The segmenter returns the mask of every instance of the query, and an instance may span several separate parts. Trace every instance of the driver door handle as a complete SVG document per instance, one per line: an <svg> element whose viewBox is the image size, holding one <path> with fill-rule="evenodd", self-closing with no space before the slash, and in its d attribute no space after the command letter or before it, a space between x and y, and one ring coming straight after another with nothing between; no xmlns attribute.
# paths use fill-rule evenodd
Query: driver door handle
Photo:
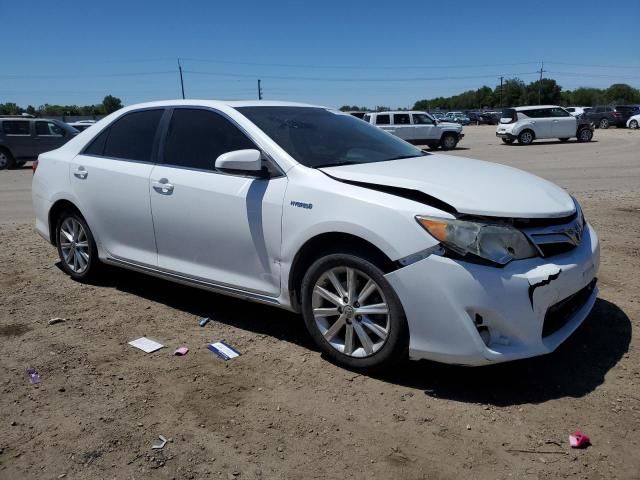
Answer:
<svg viewBox="0 0 640 480"><path fill-rule="evenodd" d="M163 178L158 181L153 181L152 186L158 193L165 194L170 194L174 191L174 186L168 182L167 178Z"/></svg>

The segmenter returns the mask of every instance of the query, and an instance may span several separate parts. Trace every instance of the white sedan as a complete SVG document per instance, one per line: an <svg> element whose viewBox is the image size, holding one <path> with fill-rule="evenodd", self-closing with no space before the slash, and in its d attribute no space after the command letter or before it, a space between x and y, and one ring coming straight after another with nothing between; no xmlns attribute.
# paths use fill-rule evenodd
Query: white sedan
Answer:
<svg viewBox="0 0 640 480"><path fill-rule="evenodd" d="M636 115L631 116L627 121L626 125L628 128L637 129L640 127L640 114L636 114Z"/></svg>
<svg viewBox="0 0 640 480"><path fill-rule="evenodd" d="M529 173L495 163L428 153L350 115L319 106L264 101L222 102L199 100L175 100L129 106L111 114L58 149L40 155L34 170L32 193L37 232L58 249L63 271L80 282L97 275L103 262L189 285L302 313L311 337L328 357L350 368L371 370L407 356L465 365L484 365L551 353L584 321L596 301L600 243L594 230L585 220L578 202L560 187Z"/></svg>

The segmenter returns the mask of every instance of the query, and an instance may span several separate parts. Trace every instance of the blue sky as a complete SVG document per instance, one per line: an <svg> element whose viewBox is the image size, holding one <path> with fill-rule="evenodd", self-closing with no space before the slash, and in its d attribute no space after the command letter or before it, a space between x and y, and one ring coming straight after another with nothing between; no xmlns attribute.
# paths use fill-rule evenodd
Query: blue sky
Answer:
<svg viewBox="0 0 640 480"><path fill-rule="evenodd" d="M640 88L640 0L591 1L536 0L527 4L519 1L391 1L387 0L257 1L101 1L61 0L50 2L0 0L3 46L0 64L0 104L11 100L23 106L47 103L74 104L99 103L106 93L119 96L125 104L180 97L177 58L182 58L187 98L255 99L257 78L262 78L264 99L303 101L333 106L345 104L399 106L410 106L418 99L449 95L484 85L495 86L500 75L532 81L543 60L547 77L554 78L566 89L581 86L605 87L621 81Z"/></svg>

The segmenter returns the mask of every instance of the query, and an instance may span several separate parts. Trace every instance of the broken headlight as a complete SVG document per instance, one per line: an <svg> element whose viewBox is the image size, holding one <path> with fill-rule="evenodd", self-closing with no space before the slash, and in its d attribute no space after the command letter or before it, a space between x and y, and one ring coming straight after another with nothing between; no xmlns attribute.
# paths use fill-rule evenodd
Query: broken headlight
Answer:
<svg viewBox="0 0 640 480"><path fill-rule="evenodd" d="M423 216L416 216L416 221L447 248L461 256L473 255L500 265L504 265L515 259L531 258L537 255L537 251L524 234L512 226L504 224L495 224L453 219L446 219Z"/></svg>

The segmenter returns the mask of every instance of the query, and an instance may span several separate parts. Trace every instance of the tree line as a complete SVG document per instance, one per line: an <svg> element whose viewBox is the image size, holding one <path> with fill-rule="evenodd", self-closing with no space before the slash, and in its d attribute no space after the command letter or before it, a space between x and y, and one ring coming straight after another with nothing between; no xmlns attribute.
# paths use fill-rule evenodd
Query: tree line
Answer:
<svg viewBox="0 0 640 480"><path fill-rule="evenodd" d="M101 103L92 105L81 106L75 105L56 105L46 104L35 107L29 104L26 108L21 107L14 103L0 103L0 115L15 115L28 114L41 117L48 116L99 116L109 114L123 107L122 101L117 97L110 95L106 95Z"/></svg>
<svg viewBox="0 0 640 480"><path fill-rule="evenodd" d="M546 78L526 84L518 78L505 80L502 86L498 85L494 88L483 86L475 90L469 90L455 96L417 100L412 109L419 110L432 110L436 109L453 110L490 109L518 106L542 104L586 106L617 104L640 104L640 90L632 87L627 84L614 84L605 89L582 87L571 90L564 90L555 80ZM344 105L339 110L346 111L381 111L390 108L377 106L372 108Z"/></svg>

